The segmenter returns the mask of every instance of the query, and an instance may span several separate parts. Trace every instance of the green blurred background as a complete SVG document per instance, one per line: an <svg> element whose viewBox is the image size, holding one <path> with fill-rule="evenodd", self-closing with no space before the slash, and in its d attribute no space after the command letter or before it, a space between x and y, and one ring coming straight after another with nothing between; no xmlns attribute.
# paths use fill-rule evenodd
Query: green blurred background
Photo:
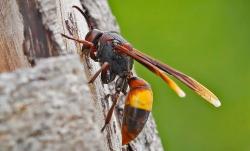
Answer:
<svg viewBox="0 0 250 151"><path fill-rule="evenodd" d="M116 17L121 28L122 35L138 49L164 62L193 77L214 91L219 97L222 102L222 107L216 108L209 104L182 84L181 85L187 93L187 97L182 99L172 92L162 80L151 73L142 66L137 63L135 67L140 77L142 77L150 83L154 91L154 103L153 114L156 120L160 136L165 149L169 151L250 151L250 93L249 89L250 81L250 1L248 0L181 0L174 1L166 0L156 0L152 1L138 0L109 0L113 12Z"/></svg>

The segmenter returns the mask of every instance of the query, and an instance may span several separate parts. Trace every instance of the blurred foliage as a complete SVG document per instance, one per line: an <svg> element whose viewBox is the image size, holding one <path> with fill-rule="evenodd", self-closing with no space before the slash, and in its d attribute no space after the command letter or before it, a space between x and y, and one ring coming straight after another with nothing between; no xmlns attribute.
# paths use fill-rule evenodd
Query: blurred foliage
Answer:
<svg viewBox="0 0 250 151"><path fill-rule="evenodd" d="M175 95L166 85L162 80L151 73L142 66L137 63L136 67L138 74L150 83L154 91L154 105L153 112L163 144L166 150L173 151L250 151L250 53L250 1L248 0L181 0L174 1L166 0L156 0L152 1L138 0L108 0L121 28L122 35L138 49L160 60L193 77L205 85L206 85L217 94L222 102L222 107L216 108L204 101L185 86L181 84L187 94L186 98L182 99Z"/></svg>

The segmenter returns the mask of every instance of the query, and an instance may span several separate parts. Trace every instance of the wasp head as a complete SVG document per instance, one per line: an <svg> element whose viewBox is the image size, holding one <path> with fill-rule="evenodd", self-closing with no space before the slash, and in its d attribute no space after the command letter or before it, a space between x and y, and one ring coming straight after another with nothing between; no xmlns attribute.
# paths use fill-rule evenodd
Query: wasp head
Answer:
<svg viewBox="0 0 250 151"><path fill-rule="evenodd" d="M94 45L95 46L96 46L100 37L102 36L103 32L97 29L92 29L94 30L89 31L86 36L85 39L86 40L93 43Z"/></svg>

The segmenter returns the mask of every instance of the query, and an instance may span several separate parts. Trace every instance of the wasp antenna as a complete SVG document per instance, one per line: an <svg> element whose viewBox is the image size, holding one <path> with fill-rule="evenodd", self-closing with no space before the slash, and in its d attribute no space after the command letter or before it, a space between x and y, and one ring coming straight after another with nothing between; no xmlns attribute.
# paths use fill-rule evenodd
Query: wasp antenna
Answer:
<svg viewBox="0 0 250 151"><path fill-rule="evenodd" d="M75 5L72 6L72 7L78 10L84 17L87 23L89 30L93 30L94 28L94 26L93 23L94 25L93 21L92 21L88 11L85 9L85 12L79 7Z"/></svg>
<svg viewBox="0 0 250 151"><path fill-rule="evenodd" d="M83 44L84 45L91 48L93 45L94 44L88 41L74 38L66 35L62 33L61 34L62 36L68 39L70 39Z"/></svg>

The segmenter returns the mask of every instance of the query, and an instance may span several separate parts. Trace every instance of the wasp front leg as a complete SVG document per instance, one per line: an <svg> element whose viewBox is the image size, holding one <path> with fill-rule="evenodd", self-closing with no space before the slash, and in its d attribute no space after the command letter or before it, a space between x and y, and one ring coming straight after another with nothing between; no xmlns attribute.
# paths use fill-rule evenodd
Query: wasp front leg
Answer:
<svg viewBox="0 0 250 151"><path fill-rule="evenodd" d="M109 69L109 63L108 62L104 62L101 67L90 79L88 83L93 83L98 76L101 72L107 70L108 67Z"/></svg>
<svg viewBox="0 0 250 151"><path fill-rule="evenodd" d="M101 80L103 84L107 84L111 82L115 79L116 76L117 75L112 72L111 71L110 66L108 66L108 67L103 70L102 69L101 76Z"/></svg>

